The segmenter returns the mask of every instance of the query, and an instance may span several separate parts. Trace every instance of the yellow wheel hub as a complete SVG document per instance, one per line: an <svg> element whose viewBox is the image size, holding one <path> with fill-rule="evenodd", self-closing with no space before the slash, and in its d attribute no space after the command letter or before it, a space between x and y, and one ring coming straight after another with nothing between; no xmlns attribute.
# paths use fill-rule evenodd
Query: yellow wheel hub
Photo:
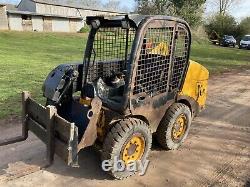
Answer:
<svg viewBox="0 0 250 187"><path fill-rule="evenodd" d="M187 124L187 119L185 115L183 114L182 114L177 118L172 130L172 137L174 141L177 141L181 139L185 133L186 132Z"/></svg>
<svg viewBox="0 0 250 187"><path fill-rule="evenodd" d="M138 135L134 135L127 143L124 148L122 154L122 158L125 163L126 164L127 164L132 161L140 160L144 153L145 147L145 143L144 138Z"/></svg>

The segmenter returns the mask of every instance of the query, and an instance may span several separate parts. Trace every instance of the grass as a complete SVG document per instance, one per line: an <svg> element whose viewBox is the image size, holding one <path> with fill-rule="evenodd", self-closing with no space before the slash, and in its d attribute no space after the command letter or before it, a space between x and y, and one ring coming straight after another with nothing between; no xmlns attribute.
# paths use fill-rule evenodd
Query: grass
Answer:
<svg viewBox="0 0 250 187"><path fill-rule="evenodd" d="M26 32L28 33L20 32L0 32L0 119L10 115L17 114L20 112L20 93L24 90L29 90L38 101L42 102L42 84L48 73L59 64L68 62L81 60L83 52L83 47L86 42L86 35L82 34L72 34L38 33Z"/></svg>
<svg viewBox="0 0 250 187"><path fill-rule="evenodd" d="M40 102L44 102L41 89L44 80L49 72L55 67L60 64L75 61L81 61L83 53L83 49L86 44L87 34L69 34L47 33L17 32L0 32L0 118L4 118L11 115L16 115L20 113L20 94L22 90L29 90L32 94L34 98ZM250 65L250 51L219 47L210 45L207 41L195 39L192 46L191 58L202 64L208 68L212 74L217 73Z"/></svg>
<svg viewBox="0 0 250 187"><path fill-rule="evenodd" d="M211 74L215 74L220 73L234 69L245 68L249 68L250 66L250 51L248 50L242 50L235 48L228 48L224 47L216 46L204 41L200 42L199 43L197 40L192 43L191 59L196 61L208 68Z"/></svg>

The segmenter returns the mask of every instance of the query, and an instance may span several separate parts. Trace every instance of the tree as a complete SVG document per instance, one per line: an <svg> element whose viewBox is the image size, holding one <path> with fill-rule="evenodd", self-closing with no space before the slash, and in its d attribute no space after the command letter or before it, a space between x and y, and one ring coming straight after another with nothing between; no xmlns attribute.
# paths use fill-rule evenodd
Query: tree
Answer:
<svg viewBox="0 0 250 187"><path fill-rule="evenodd" d="M137 4L137 12L140 14L144 15L153 14L157 14L157 11L160 10L155 7L155 4L156 6L155 1L147 0L136 0ZM162 6L164 6L164 3L162 3Z"/></svg>
<svg viewBox="0 0 250 187"><path fill-rule="evenodd" d="M234 6L242 0L212 0L210 1L213 6L213 7L217 7L219 14L224 15Z"/></svg>
<svg viewBox="0 0 250 187"><path fill-rule="evenodd" d="M195 26L201 22L203 10L203 6L206 1L207 0L136 0L137 4L137 9L138 13L143 14L157 14L178 16L186 20L191 26Z"/></svg>
<svg viewBox="0 0 250 187"><path fill-rule="evenodd" d="M238 26L237 33L239 38L241 38L245 35L249 34L250 32L250 17L246 17L246 18L242 20Z"/></svg>
<svg viewBox="0 0 250 187"><path fill-rule="evenodd" d="M217 34L221 37L224 35L232 35L237 37L237 23L234 17L228 14L223 15L219 13L210 18L207 24L205 26L207 34L210 35L214 32L219 33Z"/></svg>
<svg viewBox="0 0 250 187"><path fill-rule="evenodd" d="M174 10L173 15L175 15L179 16L183 18L192 26L196 26L200 24L202 20L202 16L204 12L204 5L206 1L207 0L194 0L196 1L190 0L171 0L172 3L174 8L172 9Z"/></svg>

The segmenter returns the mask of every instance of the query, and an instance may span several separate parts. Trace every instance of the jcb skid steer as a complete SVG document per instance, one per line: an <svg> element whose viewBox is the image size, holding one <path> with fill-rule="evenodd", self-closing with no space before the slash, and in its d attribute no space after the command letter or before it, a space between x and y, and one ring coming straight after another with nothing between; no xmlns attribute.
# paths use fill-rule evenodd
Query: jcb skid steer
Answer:
<svg viewBox="0 0 250 187"><path fill-rule="evenodd" d="M111 165L116 157L128 164L132 161L140 161L145 162L151 149L152 137L154 133L160 145L167 150L173 150L179 148L188 135L192 119L204 108L207 94L207 84L209 76L208 70L201 65L189 59L191 40L190 28L185 21L173 17L163 16L121 16L112 18L96 17L87 17L87 23L91 29L89 35L83 63L77 63L58 65L48 76L44 83L43 93L47 100L46 107L36 103L28 92L23 92L22 101L23 111L22 116L23 127L22 136L14 139L3 141L0 145L5 145L26 140L28 136L28 131L31 131L47 145L47 156L48 164L52 163L55 154L62 158L67 164L74 167L78 167L78 154L80 150L94 144L101 145L102 159L110 161ZM116 178L123 179L136 173L131 171L117 171L113 168L109 173Z"/></svg>

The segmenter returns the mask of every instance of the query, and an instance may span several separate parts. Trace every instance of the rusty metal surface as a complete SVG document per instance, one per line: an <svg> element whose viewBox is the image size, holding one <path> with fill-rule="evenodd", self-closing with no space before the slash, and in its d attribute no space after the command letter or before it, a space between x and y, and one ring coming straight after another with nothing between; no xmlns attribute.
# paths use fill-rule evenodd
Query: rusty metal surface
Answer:
<svg viewBox="0 0 250 187"><path fill-rule="evenodd" d="M187 96L182 95L178 95L177 100L178 102L183 103L190 107L191 113L192 111L192 116L194 117L198 115L201 110L202 110L199 104L194 98Z"/></svg>
<svg viewBox="0 0 250 187"><path fill-rule="evenodd" d="M78 152L82 149L89 146L92 146L95 142L97 138L97 123L99 118L100 112L101 114L102 101L97 97L96 97L92 100L91 105L91 109L89 110L88 117L90 120L87 128L79 144L78 145Z"/></svg>
<svg viewBox="0 0 250 187"><path fill-rule="evenodd" d="M165 94L165 97L162 93L161 95L155 96L152 98L147 96L143 103L138 103L134 100L131 101L134 102L136 102L133 106L137 105L132 112L132 115L145 117L150 125L152 132L154 132L156 131L159 124L166 112L168 107L170 107L175 101L174 97L172 97L172 98Z"/></svg>

